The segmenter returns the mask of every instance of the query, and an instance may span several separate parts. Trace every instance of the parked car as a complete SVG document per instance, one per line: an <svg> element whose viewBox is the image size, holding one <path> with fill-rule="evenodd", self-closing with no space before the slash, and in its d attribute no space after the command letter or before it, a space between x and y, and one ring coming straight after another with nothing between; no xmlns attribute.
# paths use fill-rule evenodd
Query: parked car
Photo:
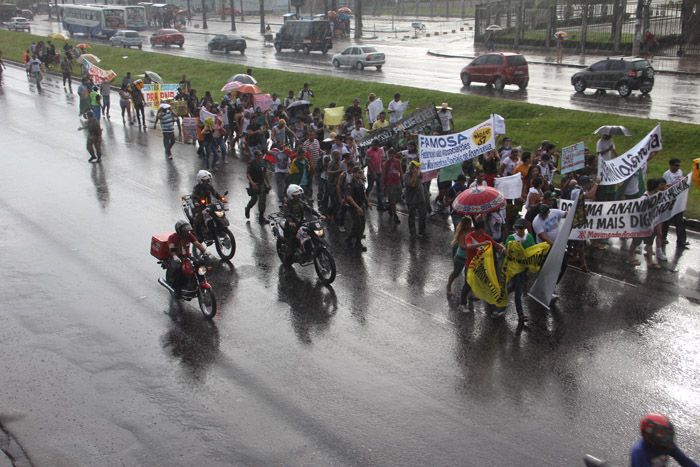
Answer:
<svg viewBox="0 0 700 467"><path fill-rule="evenodd" d="M238 35L232 34L217 34L208 42L208 50L210 53L216 50L222 50L224 54L232 51L239 51L243 55L247 47L247 44L244 38Z"/></svg>
<svg viewBox="0 0 700 467"><path fill-rule="evenodd" d="M5 23L8 29L9 30L16 31L21 30L25 30L31 33L31 25L29 21L25 18L21 17L14 17Z"/></svg>
<svg viewBox="0 0 700 467"><path fill-rule="evenodd" d="M653 88L655 71L649 62L645 59L635 59L627 60L623 58L613 59L608 58L595 63L585 69L574 74L570 80L576 92L583 93L588 87L600 91L609 90L617 90L621 97L628 97L633 90L638 90L644 94L648 94Z"/></svg>
<svg viewBox="0 0 700 467"><path fill-rule="evenodd" d="M380 70L385 62L385 54L377 51L375 47L369 46L352 46L347 48L340 53L333 56L332 61L333 64L336 68L342 65L352 66L359 70L363 69L367 66L375 66L377 70Z"/></svg>
<svg viewBox="0 0 700 467"><path fill-rule="evenodd" d="M524 89L528 86L529 80L529 70L527 61L523 55L515 53L487 53L476 58L468 65L461 70L461 79L464 86L468 86L474 82L479 82L494 86L498 90L502 90L505 85L518 85L520 89Z"/></svg>
<svg viewBox="0 0 700 467"><path fill-rule="evenodd" d="M164 47L168 47L171 45L177 45L182 49L185 42L184 35L175 29L160 29L151 36L150 41L151 46L154 47L157 45L161 45Z"/></svg>
<svg viewBox="0 0 700 467"><path fill-rule="evenodd" d="M317 50L325 54L333 45L330 24L330 22L325 20L290 20L285 22L274 38L274 45L277 53L284 49L293 49L296 51L302 50L306 54L313 50Z"/></svg>
<svg viewBox="0 0 700 467"><path fill-rule="evenodd" d="M125 30L120 30L113 34L110 39L110 43L112 46L131 47L138 47L140 50L142 47L142 39L137 31Z"/></svg>

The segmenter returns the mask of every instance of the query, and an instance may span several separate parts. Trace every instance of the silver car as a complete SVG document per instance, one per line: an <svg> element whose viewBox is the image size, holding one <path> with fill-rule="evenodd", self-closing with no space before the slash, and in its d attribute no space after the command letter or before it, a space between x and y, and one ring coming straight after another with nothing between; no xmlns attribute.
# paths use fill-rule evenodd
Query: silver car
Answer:
<svg viewBox="0 0 700 467"><path fill-rule="evenodd" d="M18 31L19 30L25 30L31 33L31 25L29 21L25 18L21 17L12 17L6 24L8 30Z"/></svg>
<svg viewBox="0 0 700 467"><path fill-rule="evenodd" d="M110 43L112 46L131 47L138 47L140 50L142 47L142 39L138 32L129 30L118 30L110 39Z"/></svg>
<svg viewBox="0 0 700 467"><path fill-rule="evenodd" d="M385 61L385 55L377 51L375 47L369 46L351 46L348 47L340 53L333 56L332 62L335 67L339 67L342 65L351 66L359 70L363 69L367 66L375 66L377 70L380 70Z"/></svg>

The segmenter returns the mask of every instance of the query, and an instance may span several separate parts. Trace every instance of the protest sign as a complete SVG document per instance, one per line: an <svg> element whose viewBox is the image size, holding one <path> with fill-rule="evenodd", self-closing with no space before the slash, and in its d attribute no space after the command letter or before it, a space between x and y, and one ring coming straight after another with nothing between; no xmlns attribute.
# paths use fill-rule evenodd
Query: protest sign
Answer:
<svg viewBox="0 0 700 467"><path fill-rule="evenodd" d="M260 107L263 112L270 109L272 102L272 98L270 94L257 94L253 96L254 102L254 107L256 108Z"/></svg>
<svg viewBox="0 0 700 467"><path fill-rule="evenodd" d="M659 124L643 139L632 148L620 156L609 161L605 161L602 157L598 157L598 176L601 180L600 185L615 185L624 181L643 167L652 152L656 152L662 149L661 125Z"/></svg>
<svg viewBox="0 0 700 467"><path fill-rule="evenodd" d="M491 114L492 119L493 123L493 130L496 135L502 135L506 133L506 126L505 119L501 116L497 114Z"/></svg>
<svg viewBox="0 0 700 467"><path fill-rule="evenodd" d="M438 179L439 182L450 181L456 180L459 175L462 174L462 163L458 163L447 167L440 169Z"/></svg>
<svg viewBox="0 0 700 467"><path fill-rule="evenodd" d="M375 122L377 120L378 116L383 110L383 103L380 98L376 98L368 107L368 122L371 123Z"/></svg>
<svg viewBox="0 0 700 467"><path fill-rule="evenodd" d="M175 84L161 84L154 83L150 84L143 85L142 91L146 105L153 110L157 110L159 107L161 102L173 100L177 94L179 85Z"/></svg>
<svg viewBox="0 0 700 467"><path fill-rule="evenodd" d="M187 116L189 112L188 110L187 103L186 101L176 101L171 104L173 114L177 116L182 117Z"/></svg>
<svg viewBox="0 0 700 467"><path fill-rule="evenodd" d="M549 310L549 306L554 291L564 258L569 235L571 231L575 215L567 215L541 269L540 273L533 284L528 294L532 298ZM572 201L571 210L575 213L579 199Z"/></svg>
<svg viewBox="0 0 700 467"><path fill-rule="evenodd" d="M441 126L434 104L432 103L418 109L403 119L388 126L372 132L356 143L358 150L362 152L371 146L372 142L377 140L382 146L389 142L395 144L404 131L413 133L417 133L429 128L431 133L433 128L438 128Z"/></svg>
<svg viewBox="0 0 700 467"><path fill-rule="evenodd" d="M478 125L459 133L437 136L431 136L419 135L419 144L420 160L423 165L422 169L428 171L438 169L476 157L489 151L495 149L495 142L492 118Z"/></svg>
<svg viewBox="0 0 700 467"><path fill-rule="evenodd" d="M84 58L82 58L83 66L87 71L90 77L93 84L100 84L112 80L116 77L116 73L112 70L107 71L100 68L90 62Z"/></svg>
<svg viewBox="0 0 700 467"><path fill-rule="evenodd" d="M410 101L402 102L400 104L396 104L393 100L394 105L393 107L391 102L388 106L388 110L394 110L394 112L388 116L390 116L390 121L392 120L395 122L397 122L403 118L403 115L406 111L408 107Z"/></svg>
<svg viewBox="0 0 700 467"><path fill-rule="evenodd" d="M522 197L522 176L519 174L515 174L507 177L499 177L494 180L494 187L505 196L506 199L516 199Z"/></svg>
<svg viewBox="0 0 700 467"><path fill-rule="evenodd" d="M571 240L581 240L611 238L645 237L651 234L655 226L668 220L676 214L685 210L691 183L690 175L665 190L651 196L630 200L603 202L585 202L586 221L584 226L572 229L570 236ZM573 201L561 200L560 206L562 210L570 211Z"/></svg>
<svg viewBox="0 0 700 467"><path fill-rule="evenodd" d="M561 155L561 166L560 173L563 174L581 169L585 166L584 145L583 141L579 143L562 148Z"/></svg>
<svg viewBox="0 0 700 467"><path fill-rule="evenodd" d="M324 124L327 126L333 126L338 125L343 122L344 112L344 107L336 107L332 108L324 108Z"/></svg>
<svg viewBox="0 0 700 467"><path fill-rule="evenodd" d="M200 117L199 115L200 122L204 123L205 122L207 118L212 118L213 121L215 117L214 113L209 112L202 107L200 110Z"/></svg>
<svg viewBox="0 0 700 467"><path fill-rule="evenodd" d="M198 139L197 126L197 117L184 117L183 120L182 127L185 140L186 139Z"/></svg>

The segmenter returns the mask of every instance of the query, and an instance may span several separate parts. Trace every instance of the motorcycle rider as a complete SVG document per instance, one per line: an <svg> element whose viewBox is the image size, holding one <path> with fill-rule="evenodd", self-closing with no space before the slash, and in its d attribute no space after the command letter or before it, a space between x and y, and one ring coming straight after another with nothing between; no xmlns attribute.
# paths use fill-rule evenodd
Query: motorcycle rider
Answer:
<svg viewBox="0 0 700 467"><path fill-rule="evenodd" d="M215 189L211 183L212 178L212 174L205 170L200 170L197 174L198 183L194 187L192 192L193 208L193 219L196 231L200 232L203 227L203 219L202 212L206 207L206 203L210 201L211 198L222 200L222 197ZM205 204L201 204L201 200L205 200Z"/></svg>
<svg viewBox="0 0 700 467"><path fill-rule="evenodd" d="M168 237L168 244L170 255L168 261L169 267L167 280L172 286L175 292L176 297L181 298L181 291L185 277L181 270L182 259L186 258L190 256L190 250L189 245L191 243L203 253L201 254L206 254L206 247L201 244L196 238L192 232L192 227L186 220L179 220L175 225L175 232Z"/></svg>
<svg viewBox="0 0 700 467"><path fill-rule="evenodd" d="M303 199L304 191L302 187L296 184L292 184L287 188L285 201L282 207L285 219L284 232L286 245L285 252L285 259L284 263L291 266L293 262L296 243L296 234L301 224L305 218L305 211L318 218L325 219L325 217L306 203Z"/></svg>
<svg viewBox="0 0 700 467"><path fill-rule="evenodd" d="M674 428L670 420L667 416L659 414L646 414L641 421L640 428L642 437L635 443L630 452L631 463L631 467L662 467L667 465L669 457L674 458L681 467L698 467L698 464L686 456L674 442Z"/></svg>

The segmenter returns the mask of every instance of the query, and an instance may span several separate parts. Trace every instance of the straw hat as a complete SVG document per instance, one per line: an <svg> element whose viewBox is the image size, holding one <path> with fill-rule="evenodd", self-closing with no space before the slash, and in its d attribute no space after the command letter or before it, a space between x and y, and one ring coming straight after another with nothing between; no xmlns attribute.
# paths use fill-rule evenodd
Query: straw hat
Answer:
<svg viewBox="0 0 700 467"><path fill-rule="evenodd" d="M449 107L448 103L444 102L438 107L436 107L436 109L441 110L450 110L451 112L452 108L450 107Z"/></svg>

